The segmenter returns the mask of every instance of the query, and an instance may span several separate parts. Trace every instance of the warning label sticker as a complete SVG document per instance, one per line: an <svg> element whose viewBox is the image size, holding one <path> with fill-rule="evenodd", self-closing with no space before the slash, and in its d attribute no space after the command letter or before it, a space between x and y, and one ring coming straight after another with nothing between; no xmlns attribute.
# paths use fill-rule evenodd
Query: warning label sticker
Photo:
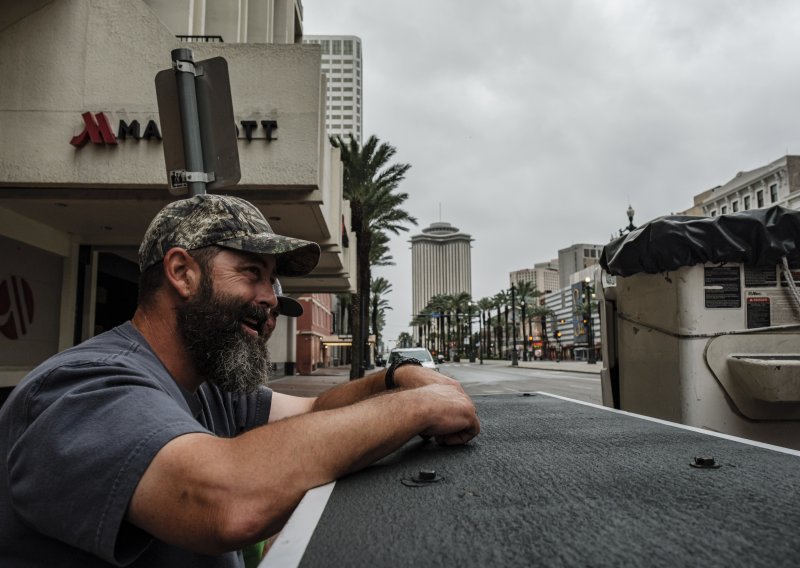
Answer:
<svg viewBox="0 0 800 568"><path fill-rule="evenodd" d="M708 266L704 267L704 279L705 307L710 309L719 308L741 308L742 296L740 269L738 265L736 266Z"/></svg>
<svg viewBox="0 0 800 568"><path fill-rule="evenodd" d="M771 325L770 304L770 298L766 296L749 296L746 301L746 325L747 329L763 327L768 327Z"/></svg>

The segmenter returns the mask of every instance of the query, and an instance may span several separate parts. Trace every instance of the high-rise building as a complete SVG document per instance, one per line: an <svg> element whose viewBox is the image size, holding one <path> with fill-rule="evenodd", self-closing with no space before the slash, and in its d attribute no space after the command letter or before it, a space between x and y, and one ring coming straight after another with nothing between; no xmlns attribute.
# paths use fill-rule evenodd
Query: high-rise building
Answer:
<svg viewBox="0 0 800 568"><path fill-rule="evenodd" d="M412 300L413 316L421 312L433 296L440 294L457 294L463 292L471 294L471 245L472 237L447 222L434 222L419 234L411 237L412 265Z"/></svg>
<svg viewBox="0 0 800 568"><path fill-rule="evenodd" d="M535 284L537 290L542 293L548 293L559 289L559 266L557 258L552 260L534 264L534 268L527 268L514 271L510 273L510 283L516 285L524 281L531 282Z"/></svg>
<svg viewBox="0 0 800 568"><path fill-rule="evenodd" d="M347 142L351 133L360 146L363 130L363 97L362 49L361 39L355 36L325 35L309 35L303 37L303 43L320 44L322 54L322 73L327 76L326 99L326 130L330 136L339 135Z"/></svg>
<svg viewBox="0 0 800 568"><path fill-rule="evenodd" d="M569 247L558 250L559 288L565 288L570 285L570 278L573 274L593 265L598 263L604 245L598 244L574 244Z"/></svg>

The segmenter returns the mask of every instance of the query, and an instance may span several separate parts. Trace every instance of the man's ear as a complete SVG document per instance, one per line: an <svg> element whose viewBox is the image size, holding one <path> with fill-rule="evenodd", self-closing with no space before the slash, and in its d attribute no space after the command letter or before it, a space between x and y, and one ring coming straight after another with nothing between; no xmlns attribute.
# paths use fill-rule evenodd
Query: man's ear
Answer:
<svg viewBox="0 0 800 568"><path fill-rule="evenodd" d="M193 295L198 288L202 278L201 268L195 259L185 249L177 247L172 247L166 254L163 260L164 273L171 288L181 297L185 299Z"/></svg>

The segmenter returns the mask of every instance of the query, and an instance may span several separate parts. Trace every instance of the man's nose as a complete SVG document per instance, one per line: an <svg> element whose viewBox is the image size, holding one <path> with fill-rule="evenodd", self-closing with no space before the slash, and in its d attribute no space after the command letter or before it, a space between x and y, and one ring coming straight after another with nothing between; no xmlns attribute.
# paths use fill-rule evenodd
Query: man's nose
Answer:
<svg viewBox="0 0 800 568"><path fill-rule="evenodd" d="M267 307L271 310L277 307L278 303L277 297L271 283L267 281L268 282L262 282L259 286L258 294L256 301L259 305L263 305Z"/></svg>

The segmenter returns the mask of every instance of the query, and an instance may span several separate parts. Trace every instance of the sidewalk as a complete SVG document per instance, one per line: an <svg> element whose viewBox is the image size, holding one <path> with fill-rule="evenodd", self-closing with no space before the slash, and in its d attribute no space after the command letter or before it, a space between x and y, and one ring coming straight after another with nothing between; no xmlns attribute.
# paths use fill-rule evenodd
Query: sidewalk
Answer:
<svg viewBox="0 0 800 568"><path fill-rule="evenodd" d="M602 360L594 364L590 364L585 361L581 361L567 360L558 362L549 360L525 361L520 360L517 365L521 368L526 368L548 370L587 373L599 375L603 365ZM510 362L507 363L510 367Z"/></svg>
<svg viewBox="0 0 800 568"><path fill-rule="evenodd" d="M270 381L268 386L276 392L298 396L315 396L337 384L349 382L350 366L338 366L340 367L319 368L310 375L283 376ZM518 361L518 368L585 373L599 375L602 363L591 364L579 361ZM511 367L511 361L485 360L486 365L496 366ZM442 365L442 370L446 373L447 365L481 365L477 361L473 363L446 363ZM368 372L374 372L377 368Z"/></svg>
<svg viewBox="0 0 800 568"><path fill-rule="evenodd" d="M268 386L276 392L298 396L316 396L320 393L338 384L347 382L349 381L350 365L326 368L319 368L310 375L306 375L284 376L270 381Z"/></svg>

